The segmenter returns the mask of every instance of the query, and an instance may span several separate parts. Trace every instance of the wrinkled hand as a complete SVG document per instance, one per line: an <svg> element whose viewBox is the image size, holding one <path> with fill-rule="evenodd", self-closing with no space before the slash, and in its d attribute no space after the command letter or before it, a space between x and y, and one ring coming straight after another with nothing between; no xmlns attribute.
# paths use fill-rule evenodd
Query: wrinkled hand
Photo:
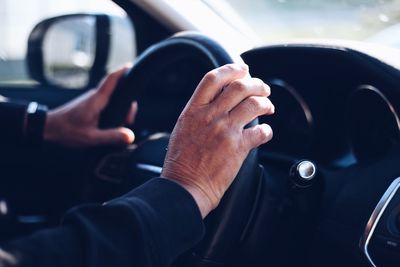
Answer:
<svg viewBox="0 0 400 267"><path fill-rule="evenodd" d="M128 70L129 66L127 66L107 76L100 84L97 89L91 90L74 100L48 113L44 133L44 141L60 144L69 147L82 147L108 145L131 144L134 140L134 133L129 129L124 127L109 129L98 129L100 115L103 109L107 106L109 99L113 92L117 84L120 77ZM130 112L127 114L126 123L129 124L133 123L137 110L137 103L133 102Z"/></svg>
<svg viewBox="0 0 400 267"><path fill-rule="evenodd" d="M250 150L272 139L272 129L264 123L244 130L244 126L260 115L274 114L274 106L267 97L270 95L270 88L259 79L251 78L248 72L248 66L232 64L223 66L208 73L202 80L180 116L171 136L167 154L161 176L174 181L182 186L191 193L200 209L203 218L218 205L225 192L233 181Z"/></svg>

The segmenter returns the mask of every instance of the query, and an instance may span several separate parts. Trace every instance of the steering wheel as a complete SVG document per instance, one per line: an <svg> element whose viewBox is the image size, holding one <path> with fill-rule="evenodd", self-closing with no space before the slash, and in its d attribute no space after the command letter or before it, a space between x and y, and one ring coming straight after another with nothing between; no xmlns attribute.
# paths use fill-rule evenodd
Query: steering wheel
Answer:
<svg viewBox="0 0 400 267"><path fill-rule="evenodd" d="M234 58L218 43L206 36L199 33L189 33L185 32L173 36L150 47L135 61L134 65L124 76L120 81L111 98L109 104L101 116L100 127L106 128L120 126L123 122L132 101L138 99L149 90L149 82L158 78L153 76L175 62L195 57L198 64L203 64L206 71L234 62ZM203 240L184 257L184 265L199 266L220 266L226 264L227 259L231 259L245 233L250 222L259 184L261 180L262 169L258 164L257 150L253 150L249 154L242 166L235 180L221 201L219 206L205 219L206 229L206 234ZM168 140L164 138L146 142L139 150L145 150L149 148L153 153L143 153L135 156L136 162L145 161L157 153L163 155L157 160L152 160L153 164L161 168L165 154L165 146ZM254 120L250 125L254 125L258 120ZM141 164L135 164L136 168ZM180 73L175 73L179 77Z"/></svg>

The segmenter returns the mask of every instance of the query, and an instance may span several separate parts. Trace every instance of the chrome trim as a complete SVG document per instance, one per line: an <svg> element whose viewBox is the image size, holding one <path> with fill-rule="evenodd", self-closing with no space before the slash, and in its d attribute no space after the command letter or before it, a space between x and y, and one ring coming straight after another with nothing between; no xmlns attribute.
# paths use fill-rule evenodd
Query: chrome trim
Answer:
<svg viewBox="0 0 400 267"><path fill-rule="evenodd" d="M380 200L374 210L366 226L364 234L360 241L360 247L371 265L372 267L377 267L373 261L368 251L368 246L372 237L381 217L385 211L387 207L397 192L400 188L400 177L399 177L393 181Z"/></svg>
<svg viewBox="0 0 400 267"><path fill-rule="evenodd" d="M313 179L316 173L316 167L312 162L308 161L303 161L298 164L297 169L298 173L300 177L301 178L307 181L309 181Z"/></svg>
<svg viewBox="0 0 400 267"><path fill-rule="evenodd" d="M140 170L152 172L156 174L160 175L162 171L162 167L157 166L148 164L141 163L137 163L136 166L136 168Z"/></svg>
<svg viewBox="0 0 400 267"><path fill-rule="evenodd" d="M313 127L314 120L313 117L312 113L307 103L294 87L285 81L280 79L274 79L267 81L267 84L272 85L279 86L283 88L287 91L288 91L291 96L296 100L303 110L304 113L307 121L310 126Z"/></svg>
<svg viewBox="0 0 400 267"><path fill-rule="evenodd" d="M387 105L390 111L394 117L396 121L397 127L400 131L400 119L398 114L392 103L391 103L386 95L377 88L371 85L365 84L367 85L363 85L359 86L353 94L354 95L359 92L364 90L368 90L373 92L377 94L378 96L382 98L382 99Z"/></svg>

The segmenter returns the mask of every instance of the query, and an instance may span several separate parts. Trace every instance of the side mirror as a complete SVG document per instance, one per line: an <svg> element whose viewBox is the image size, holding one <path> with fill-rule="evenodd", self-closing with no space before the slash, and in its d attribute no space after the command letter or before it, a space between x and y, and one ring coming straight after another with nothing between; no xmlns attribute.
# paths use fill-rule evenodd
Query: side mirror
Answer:
<svg viewBox="0 0 400 267"><path fill-rule="evenodd" d="M32 78L41 83L41 84L64 88L83 89L95 86L106 73L110 65L118 65L134 59L136 51L134 33L133 28L128 19L120 17L101 14L71 14L50 18L42 21L34 27L29 37L28 42L27 60L28 70ZM126 41L123 42L116 40L115 35L118 35Z"/></svg>

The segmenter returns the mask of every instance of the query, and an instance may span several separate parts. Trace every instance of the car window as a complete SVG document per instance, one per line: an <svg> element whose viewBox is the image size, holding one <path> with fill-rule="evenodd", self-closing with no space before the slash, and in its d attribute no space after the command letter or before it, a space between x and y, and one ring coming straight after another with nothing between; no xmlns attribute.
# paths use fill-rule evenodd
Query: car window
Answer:
<svg viewBox="0 0 400 267"><path fill-rule="evenodd" d="M306 38L317 39L322 38L352 40L379 43L393 47L400 48L400 0L255 0L251 1L237 0L227 0L237 12L251 27L264 42L279 42Z"/></svg>
<svg viewBox="0 0 400 267"><path fill-rule="evenodd" d="M117 36L124 36L124 38L134 41L134 30L129 19L123 10L110 0L87 0L83 1L79 0L32 0L28 1L18 0L0 0L0 84L14 85L31 84L37 83L29 77L26 65L27 43L29 35L35 25L44 19L65 14L80 13L102 13L112 15L111 24L111 30L117 34L111 36L111 44L109 57L107 65L108 70L112 69L125 62L134 58L136 52L133 46L126 46L126 49L116 49L115 44L118 44Z"/></svg>

